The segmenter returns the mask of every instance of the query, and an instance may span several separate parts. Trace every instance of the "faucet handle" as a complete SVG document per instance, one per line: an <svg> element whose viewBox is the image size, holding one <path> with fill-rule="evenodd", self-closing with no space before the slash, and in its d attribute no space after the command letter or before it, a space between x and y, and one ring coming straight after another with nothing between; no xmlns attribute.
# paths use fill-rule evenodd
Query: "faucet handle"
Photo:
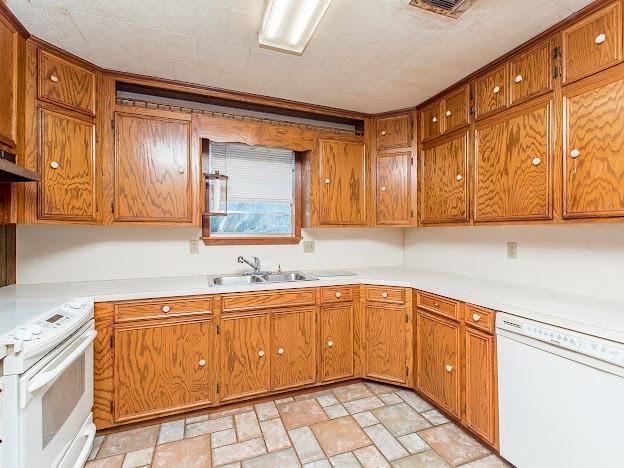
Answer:
<svg viewBox="0 0 624 468"><path fill-rule="evenodd" d="M239 256L237 259L237 263L244 263L244 259L243 256Z"/></svg>

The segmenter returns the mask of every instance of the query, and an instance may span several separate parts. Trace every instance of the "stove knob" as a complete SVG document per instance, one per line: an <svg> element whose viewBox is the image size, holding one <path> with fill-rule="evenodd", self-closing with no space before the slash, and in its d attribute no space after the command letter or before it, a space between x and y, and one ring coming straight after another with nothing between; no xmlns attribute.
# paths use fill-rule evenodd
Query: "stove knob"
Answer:
<svg viewBox="0 0 624 468"><path fill-rule="evenodd" d="M19 341L29 341L32 339L32 335L29 331L22 329L14 331L14 335L15 339Z"/></svg>
<svg viewBox="0 0 624 468"><path fill-rule="evenodd" d="M35 324L32 324L27 327L27 330L34 335L38 335L42 333L42 329L39 325Z"/></svg>

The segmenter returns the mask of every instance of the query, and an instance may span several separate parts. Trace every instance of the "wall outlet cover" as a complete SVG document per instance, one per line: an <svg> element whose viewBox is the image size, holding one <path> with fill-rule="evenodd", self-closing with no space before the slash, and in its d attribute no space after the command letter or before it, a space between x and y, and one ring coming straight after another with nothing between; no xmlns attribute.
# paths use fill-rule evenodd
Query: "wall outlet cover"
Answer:
<svg viewBox="0 0 624 468"><path fill-rule="evenodd" d="M515 242L508 242L507 245L507 258L510 259L517 259L517 243Z"/></svg>
<svg viewBox="0 0 624 468"><path fill-rule="evenodd" d="M189 249L191 255L194 255L199 254L199 240L190 240Z"/></svg>
<svg viewBox="0 0 624 468"><path fill-rule="evenodd" d="M313 241L303 241L303 252L306 253L311 253L315 252L315 242Z"/></svg>

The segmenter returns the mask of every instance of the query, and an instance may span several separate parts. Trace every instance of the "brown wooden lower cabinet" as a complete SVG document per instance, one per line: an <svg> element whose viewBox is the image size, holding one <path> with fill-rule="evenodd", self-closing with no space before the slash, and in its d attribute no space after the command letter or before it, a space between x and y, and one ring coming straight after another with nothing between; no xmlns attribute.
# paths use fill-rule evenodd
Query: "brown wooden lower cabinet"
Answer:
<svg viewBox="0 0 624 468"><path fill-rule="evenodd" d="M353 377L354 373L354 305L350 302L322 306L320 312L320 326L321 372L320 379L324 382Z"/></svg>

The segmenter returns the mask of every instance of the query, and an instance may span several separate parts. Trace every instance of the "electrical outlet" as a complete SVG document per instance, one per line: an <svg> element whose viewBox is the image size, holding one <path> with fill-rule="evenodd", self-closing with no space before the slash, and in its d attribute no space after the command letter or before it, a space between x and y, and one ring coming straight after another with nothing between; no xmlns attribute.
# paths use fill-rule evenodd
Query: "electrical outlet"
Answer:
<svg viewBox="0 0 624 468"><path fill-rule="evenodd" d="M517 243L515 242L508 242L507 245L507 258L510 259L517 259Z"/></svg>
<svg viewBox="0 0 624 468"><path fill-rule="evenodd" d="M199 240L190 240L189 251L190 249L190 254L193 255L199 254Z"/></svg>
<svg viewBox="0 0 624 468"><path fill-rule="evenodd" d="M314 253L315 251L315 242L313 241L303 241L303 252L306 253Z"/></svg>

